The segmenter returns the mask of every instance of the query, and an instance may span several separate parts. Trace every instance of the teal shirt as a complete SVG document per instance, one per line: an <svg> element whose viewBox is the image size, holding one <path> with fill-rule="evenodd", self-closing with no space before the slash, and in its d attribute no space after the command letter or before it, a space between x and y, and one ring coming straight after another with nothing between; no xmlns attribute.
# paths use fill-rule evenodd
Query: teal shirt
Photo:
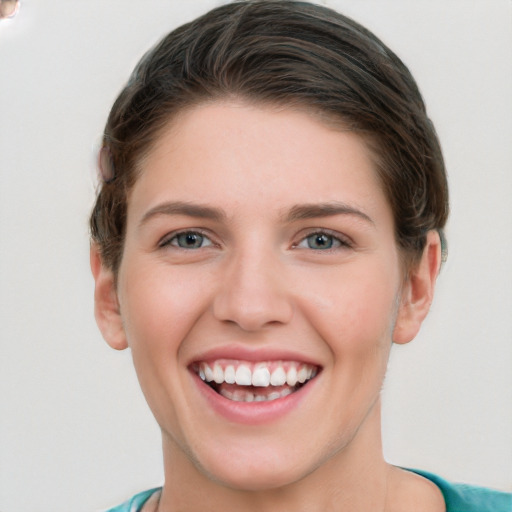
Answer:
<svg viewBox="0 0 512 512"><path fill-rule="evenodd" d="M446 508L447 512L512 512L512 493L505 492L489 489L483 487L464 484L459 483L453 484L434 474L428 472L417 470L410 470L428 479L438 486L442 493L446 504Z"/></svg>
<svg viewBox="0 0 512 512"><path fill-rule="evenodd" d="M162 489L160 488L154 488L137 494L129 500L122 504L113 508L107 510L106 512L138 512L150 497L154 493Z"/></svg>
<svg viewBox="0 0 512 512"><path fill-rule="evenodd" d="M464 484L453 484L434 474L418 470L410 470L426 478L439 487L445 499L447 512L512 512L512 493L505 492ZM161 489L156 488L138 494L128 501L121 505L108 510L107 512L138 512L153 493Z"/></svg>

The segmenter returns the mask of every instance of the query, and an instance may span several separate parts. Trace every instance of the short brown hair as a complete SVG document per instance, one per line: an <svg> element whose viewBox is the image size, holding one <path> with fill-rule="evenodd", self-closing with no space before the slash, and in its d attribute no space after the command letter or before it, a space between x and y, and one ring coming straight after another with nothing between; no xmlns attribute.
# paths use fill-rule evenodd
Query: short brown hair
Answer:
<svg viewBox="0 0 512 512"><path fill-rule="evenodd" d="M108 151L112 175L101 183L90 221L92 241L99 245L104 264L116 273L121 261L125 234L128 193L136 181L140 161L151 149L161 130L179 110L205 102L234 96L248 101L300 107L329 119L339 120L344 128L364 136L374 156L378 175L393 212L397 242L408 262L418 259L424 249L427 230L436 229L441 233L448 217L448 189L443 159L438 139L415 81L403 62L374 35L356 22L328 8L300 1L276 0L237 1L217 8L172 32L143 57L113 105L104 131L103 146Z"/></svg>

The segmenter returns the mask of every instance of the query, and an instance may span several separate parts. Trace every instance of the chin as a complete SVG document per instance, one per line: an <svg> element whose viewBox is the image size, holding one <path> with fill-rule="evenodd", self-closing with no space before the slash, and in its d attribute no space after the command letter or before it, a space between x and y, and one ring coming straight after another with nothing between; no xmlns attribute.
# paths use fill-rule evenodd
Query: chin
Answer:
<svg viewBox="0 0 512 512"><path fill-rule="evenodd" d="M283 467L278 469L266 467L254 467L248 468L243 465L243 470L238 472L238 467L234 470L229 471L217 469L208 474L209 478L222 485L233 490L251 492L256 492L269 491L288 486L302 479L304 475L296 468L289 468Z"/></svg>
<svg viewBox="0 0 512 512"><path fill-rule="evenodd" d="M300 481L309 474L315 471L322 462L313 460L307 460L308 451L304 451L296 449L280 449L275 446L272 450L268 445L263 449L259 446L244 450L225 449L222 455L219 450L204 457L196 458L195 463L202 473L212 482L233 490L255 492L269 491L289 486Z"/></svg>

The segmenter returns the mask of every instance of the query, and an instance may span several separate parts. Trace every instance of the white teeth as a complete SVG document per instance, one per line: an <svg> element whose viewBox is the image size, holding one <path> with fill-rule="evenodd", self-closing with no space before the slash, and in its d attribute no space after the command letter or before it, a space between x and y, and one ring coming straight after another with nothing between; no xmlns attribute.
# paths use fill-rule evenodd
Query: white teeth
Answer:
<svg viewBox="0 0 512 512"><path fill-rule="evenodd" d="M249 363L235 364L229 364L224 367L223 361L217 361L210 363L203 362L197 365L196 370L200 379L209 383L214 382L219 385L224 383L231 384L235 384L239 386L251 386L265 388L270 386L279 387L287 385L292 388L299 383L302 384L317 375L317 369L311 365L307 365L294 362L264 362L253 364ZM243 400L246 401L245 394ZM288 370L284 369L288 366Z"/></svg>
<svg viewBox="0 0 512 512"><path fill-rule="evenodd" d="M289 386L295 386L297 382L297 372L296 368L293 366L288 370L287 374L286 381Z"/></svg>
<svg viewBox="0 0 512 512"><path fill-rule="evenodd" d="M255 402L272 401L287 396L293 392L290 388L285 388L278 392L277 391L269 393L268 395L263 394L253 393L249 391L241 389L241 390L230 391L225 389L221 389L220 392L221 395L230 400L240 402Z"/></svg>
<svg viewBox="0 0 512 512"><path fill-rule="evenodd" d="M224 382L224 373L221 366L219 364L215 364L213 370L213 377L214 381L218 384L220 384Z"/></svg>
<svg viewBox="0 0 512 512"><path fill-rule="evenodd" d="M286 373L282 367L280 366L273 371L271 376L270 377L270 384L273 386L283 386L286 382L286 377L287 379Z"/></svg>
<svg viewBox="0 0 512 512"><path fill-rule="evenodd" d="M258 387L268 387L271 382L271 378L269 370L265 366L260 366L253 371L252 376L252 385Z"/></svg>
<svg viewBox="0 0 512 512"><path fill-rule="evenodd" d="M308 376L308 372L307 368L303 366L298 372L297 375L297 379L299 383L303 383L307 380Z"/></svg>
<svg viewBox="0 0 512 512"><path fill-rule="evenodd" d="M235 371L234 366L230 365L228 366L227 366L224 372L224 378L226 383L230 384L234 384L236 381L236 375Z"/></svg>
<svg viewBox="0 0 512 512"><path fill-rule="evenodd" d="M207 365L205 365L204 368L205 377L207 382L210 382L214 380L213 372L211 368Z"/></svg>
<svg viewBox="0 0 512 512"><path fill-rule="evenodd" d="M252 381L252 377L250 368L244 365L241 365L237 368L236 373L236 384L242 386L247 386L251 385Z"/></svg>

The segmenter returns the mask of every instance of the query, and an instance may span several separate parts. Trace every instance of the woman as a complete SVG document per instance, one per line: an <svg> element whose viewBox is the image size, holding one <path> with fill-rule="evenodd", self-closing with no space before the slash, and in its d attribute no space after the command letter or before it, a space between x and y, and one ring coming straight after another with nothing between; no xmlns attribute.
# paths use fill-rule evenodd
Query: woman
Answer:
<svg viewBox="0 0 512 512"><path fill-rule="evenodd" d="M116 510L326 510L375 511L508 510L512 497L503 493L452 486L435 476L393 467L383 459L380 432L380 392L392 343L409 343L417 333L429 309L444 251L442 231L448 215L448 194L443 161L437 138L414 80L400 60L373 35L354 22L328 9L302 2L260 1L236 3L221 7L171 33L141 61L111 110L99 159L103 180L91 218L91 264L96 283L96 319L106 341L115 349L131 348L141 388L162 430L165 478L163 489L144 492Z"/></svg>

